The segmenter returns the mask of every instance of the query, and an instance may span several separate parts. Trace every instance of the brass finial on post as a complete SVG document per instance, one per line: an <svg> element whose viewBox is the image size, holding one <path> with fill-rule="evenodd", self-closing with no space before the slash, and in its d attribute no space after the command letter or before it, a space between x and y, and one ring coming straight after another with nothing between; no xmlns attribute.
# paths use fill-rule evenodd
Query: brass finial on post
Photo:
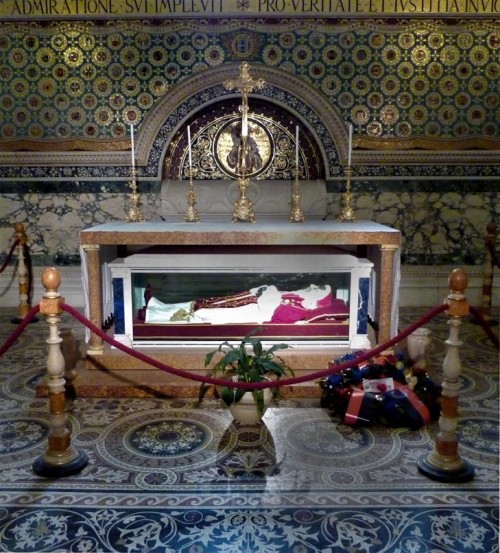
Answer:
<svg viewBox="0 0 500 553"><path fill-rule="evenodd" d="M458 449L457 424L461 366L459 354L459 347L463 344L459 339L459 330L464 318L469 313L469 305L465 295L468 279L467 275L463 269L456 269L450 273L449 281L450 291L447 297L447 301L450 332L449 338L446 342L447 351L443 364L442 398L441 413L439 420L439 431L436 438L434 450L428 455L421 457L417 463L418 470L423 474L434 480L442 482L468 482L474 477L474 468L466 461L461 458Z"/></svg>
<svg viewBox="0 0 500 553"><path fill-rule="evenodd" d="M65 362L60 346L62 340L59 334L60 316L62 312L61 305L65 300L58 291L61 280L59 272L54 268L47 268L42 275L42 284L46 290L40 303L40 312L45 315L49 328L47 365L47 382L49 394L49 419L51 427L48 439L48 448L44 455L37 458L33 464L33 469L36 474L46 477L60 477L72 475L81 471L88 464L88 459L85 453L77 451L71 444L71 436L68 427L68 417L66 409L65 387L66 383L64 378Z"/></svg>

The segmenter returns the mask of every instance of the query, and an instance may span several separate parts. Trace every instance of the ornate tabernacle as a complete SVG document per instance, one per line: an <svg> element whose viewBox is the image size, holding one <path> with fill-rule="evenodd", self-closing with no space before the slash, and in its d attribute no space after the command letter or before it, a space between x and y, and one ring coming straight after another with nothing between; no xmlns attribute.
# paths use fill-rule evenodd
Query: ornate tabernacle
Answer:
<svg viewBox="0 0 500 553"><path fill-rule="evenodd" d="M181 222L111 223L81 231L81 240L88 291L88 311L90 320L100 327L103 313L105 318L114 313L116 338L130 344L161 344L198 342L242 337L250 327L261 326L269 338L293 340L298 343L310 342L348 345L354 347L367 347L367 319L368 313L379 326L378 341L384 341L394 334L397 325L392 314L392 306L397 307L398 278L394 278L394 254L399 248L400 232L372 222L356 222L347 226L339 222L316 220L292 226L288 221L268 221L254 225L235 225L231 223L201 222L193 226ZM250 298L250 318L238 318L173 320L149 318L147 307L152 297L160 308L160 316L172 308L177 317L182 316L182 309L192 316L210 299L224 297L225 302L242 293L251 292L255 297ZM289 318L277 320L276 308L283 303L293 304L297 300L308 314L292 323ZM103 348L101 338L91 334L88 353L98 354ZM266 310L260 318L254 312L260 300ZM268 297L275 301L279 291L279 303L267 303ZM343 311L328 312L333 306L337 308L344 306ZM261 300L262 288L270 293ZM143 251L144 247L156 245L153 250Z"/></svg>

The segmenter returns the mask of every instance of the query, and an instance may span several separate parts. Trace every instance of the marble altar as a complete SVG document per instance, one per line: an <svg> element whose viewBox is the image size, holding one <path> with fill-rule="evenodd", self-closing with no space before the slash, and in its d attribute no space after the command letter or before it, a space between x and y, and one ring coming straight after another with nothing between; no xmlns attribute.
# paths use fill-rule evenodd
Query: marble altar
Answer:
<svg viewBox="0 0 500 553"><path fill-rule="evenodd" d="M140 223L116 222L101 225L80 231L80 241L83 252L82 266L86 292L87 314L90 320L99 327L102 323L103 315L110 309L110 281L106 273L109 262L117 258L126 258L141 249L152 245L163 248L164 255L168 255L169 249L181 248L185 253L194 248L207 248L214 252L227 247L236 248L244 254L246 248L260 248L289 249L326 248L331 255L344 254L366 259L373 263L372 281L374 290L371 314L378 327L377 342L382 343L397 332L397 303L399 284L399 260L397 255L400 245L400 231L369 221L342 223L334 221L313 220L298 224L274 221L259 221L255 224L237 224L226 222L175 223L156 221ZM89 338L88 353L97 355L103 351L102 339L92 333ZM106 275L103 279L103 267Z"/></svg>

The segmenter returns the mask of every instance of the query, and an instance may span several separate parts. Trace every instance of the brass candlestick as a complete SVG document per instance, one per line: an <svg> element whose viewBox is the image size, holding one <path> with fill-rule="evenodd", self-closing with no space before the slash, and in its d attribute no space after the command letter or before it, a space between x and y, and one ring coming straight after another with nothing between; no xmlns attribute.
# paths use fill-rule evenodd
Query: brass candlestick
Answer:
<svg viewBox="0 0 500 553"><path fill-rule="evenodd" d="M255 215L251 201L246 195L249 184L249 179L242 175L238 180L238 185L240 193L240 198L235 203L232 219L233 222L248 222L255 223Z"/></svg>
<svg viewBox="0 0 500 553"><path fill-rule="evenodd" d="M342 209L341 213L338 218L339 221L346 222L351 222L355 221L354 212L352 206L352 195L350 183L351 175L351 169L349 165L346 170L346 190L343 195L342 204Z"/></svg>
<svg viewBox="0 0 500 553"><path fill-rule="evenodd" d="M137 186L136 182L137 176L137 170L133 167L131 171L132 180L129 185L131 190L129 194L130 207L129 208L127 218L127 222L144 222L145 219L139 206L139 195L137 191Z"/></svg>
<svg viewBox="0 0 500 553"><path fill-rule="evenodd" d="M296 223L299 222L304 222L304 214L302 209L300 205L300 202L302 195L300 191L300 180L299 182L300 171L298 167L295 170L295 178L292 195L292 206L289 220Z"/></svg>
<svg viewBox="0 0 500 553"><path fill-rule="evenodd" d="M193 177L196 171L192 167L188 169L189 181L189 187L187 195L186 194L188 206L185 213L184 222L199 222L199 216L197 210L195 206L197 201L195 192L194 191L193 181Z"/></svg>

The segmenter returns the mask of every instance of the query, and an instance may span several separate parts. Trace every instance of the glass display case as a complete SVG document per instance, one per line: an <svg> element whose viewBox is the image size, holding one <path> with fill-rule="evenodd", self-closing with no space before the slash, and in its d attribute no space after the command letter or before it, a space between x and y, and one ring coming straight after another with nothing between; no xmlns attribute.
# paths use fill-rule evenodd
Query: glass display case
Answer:
<svg viewBox="0 0 500 553"><path fill-rule="evenodd" d="M115 339L128 345L155 346L185 346L204 345L225 340L239 340L250 332L269 341L286 341L297 346L315 344L341 345L356 348L370 347L367 336L373 263L355 255L339 253L338 249L326 246L308 247L246 247L244 253L236 247L203 247L194 248L169 248L167 252L156 246L115 260L108 265L108 277L111 283Z"/></svg>

